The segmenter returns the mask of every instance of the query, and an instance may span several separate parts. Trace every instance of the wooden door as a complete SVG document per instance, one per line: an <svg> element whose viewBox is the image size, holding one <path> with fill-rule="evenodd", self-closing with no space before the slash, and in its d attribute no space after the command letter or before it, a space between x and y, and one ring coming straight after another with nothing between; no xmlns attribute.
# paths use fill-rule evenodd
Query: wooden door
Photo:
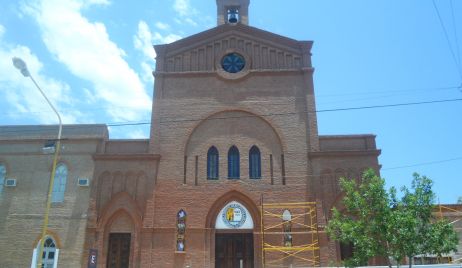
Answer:
<svg viewBox="0 0 462 268"><path fill-rule="evenodd" d="M111 233L109 237L109 242L107 262L107 268L128 268L129 266L130 251L131 233Z"/></svg>
<svg viewBox="0 0 462 268"><path fill-rule="evenodd" d="M216 234L215 253L215 268L254 268L253 261L254 263L253 254L253 237L252 233L238 233L236 234Z"/></svg>

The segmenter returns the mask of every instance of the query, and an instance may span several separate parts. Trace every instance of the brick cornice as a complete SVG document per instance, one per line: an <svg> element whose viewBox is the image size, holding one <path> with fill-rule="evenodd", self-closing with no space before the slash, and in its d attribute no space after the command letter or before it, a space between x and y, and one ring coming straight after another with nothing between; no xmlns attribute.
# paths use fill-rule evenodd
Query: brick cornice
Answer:
<svg viewBox="0 0 462 268"><path fill-rule="evenodd" d="M354 150L350 151L325 151L313 152L309 152L308 155L311 158L334 157L338 157L357 156L372 156L377 157L381 154L381 150L366 150L368 151L360 150Z"/></svg>
<svg viewBox="0 0 462 268"><path fill-rule="evenodd" d="M142 153L140 154L94 154L93 157L94 160L99 160L103 161L108 160L118 160L129 161L131 160L136 161L143 160L147 161L160 160L161 156L158 154L152 154Z"/></svg>
<svg viewBox="0 0 462 268"><path fill-rule="evenodd" d="M249 71L250 73L261 74L268 74L275 75L273 74L295 73L312 73L314 72L314 68L308 67L302 67L304 68L296 69L298 68L290 69L261 69L259 70L253 69ZM217 71L213 70L215 71L199 71L177 72L158 72L160 71L153 72L154 77L173 76L187 76L210 75L216 75Z"/></svg>
<svg viewBox="0 0 462 268"><path fill-rule="evenodd" d="M262 42L270 43L279 47L284 47L288 49L292 49L294 52L302 50L304 51L312 49L311 48L313 41L299 41L294 39L279 35L260 29L251 26L239 24L235 25L224 24L179 40L169 44L161 45L155 45L154 47L158 55L170 55L180 53L198 45L202 45L208 42L220 39L224 36L232 34L238 35L253 39Z"/></svg>

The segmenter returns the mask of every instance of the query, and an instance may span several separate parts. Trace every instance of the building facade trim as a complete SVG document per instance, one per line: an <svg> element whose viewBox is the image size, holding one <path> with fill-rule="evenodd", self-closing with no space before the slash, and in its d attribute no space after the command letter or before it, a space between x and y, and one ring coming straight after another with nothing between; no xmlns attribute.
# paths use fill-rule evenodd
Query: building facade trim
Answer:
<svg viewBox="0 0 462 268"><path fill-rule="evenodd" d="M135 161L139 161L143 160L147 161L160 160L161 156L158 154L96 154L92 156L94 160L98 160L102 161L109 160L116 160L131 161L129 160Z"/></svg>
<svg viewBox="0 0 462 268"><path fill-rule="evenodd" d="M359 156L372 156L376 157L380 155L381 154L381 150L369 150L365 151L359 150L351 150L349 151L329 151L313 152L309 152L308 155L311 158L335 157L340 157Z"/></svg>

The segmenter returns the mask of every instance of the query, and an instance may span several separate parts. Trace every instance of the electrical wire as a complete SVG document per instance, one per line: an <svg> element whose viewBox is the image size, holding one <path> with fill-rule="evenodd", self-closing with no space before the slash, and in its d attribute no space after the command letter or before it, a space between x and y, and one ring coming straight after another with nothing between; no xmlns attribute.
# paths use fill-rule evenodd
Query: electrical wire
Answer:
<svg viewBox="0 0 462 268"><path fill-rule="evenodd" d="M380 108L395 107L406 106L427 104L442 103L449 102L462 101L462 98L456 98L458 99L435 100L431 101L415 102L392 104L379 105L371 106L351 107L341 108L325 109L313 111L304 111L301 113L318 113L331 112L346 111L359 110ZM161 120L160 124L172 123L183 122L200 121L207 120L217 120L232 119L241 118L260 117L281 116L294 115L302 112L287 112L285 113L275 113L255 115L236 116L222 117L209 118L191 119L185 119ZM150 124L150 122L132 123L123 123L118 123L108 124L108 126L114 126L137 125L141 125Z"/></svg>
<svg viewBox="0 0 462 268"><path fill-rule="evenodd" d="M456 51L459 67L460 68L462 69L462 65L460 57L460 48L458 40L458 36L456 22L454 13L454 9L453 0L451 0L450 3L452 18L454 32L454 36L456 45Z"/></svg>
<svg viewBox="0 0 462 268"><path fill-rule="evenodd" d="M441 91L446 90L457 89L461 87L459 86L450 86L446 87L440 87L424 88L420 88L398 89L382 90L378 91L361 91L345 93L327 94L316 94L317 99L320 98L330 97L343 96L365 95L387 94L392 93L401 93L418 92L425 91L423 92L434 91Z"/></svg>
<svg viewBox="0 0 462 268"><path fill-rule="evenodd" d="M412 92L420 92L431 93L428 91L436 91L438 92L447 90L462 89L462 84L457 86L423 88L394 89L375 91L370 90L368 91L351 92L347 93L333 94L316 94L316 99L317 103L333 103L349 101L369 100L374 99L383 99L383 96L378 96L366 98L356 99L329 101L326 102L326 99L330 99L338 97L349 96L366 95L370 95L372 96L382 94L387 94L386 98L387 97L406 95ZM41 111L12 112L8 112L0 113L0 115L8 116L12 116L28 114L41 114L48 113L48 110L39 110ZM94 107L92 108L85 108L85 112L92 111L104 111L108 109L107 107L99 108ZM133 106L112 106L109 108L116 109L133 109ZM74 109L60 109L59 112L63 113L68 112L72 112L77 111ZM298 97L294 96L293 99L306 98L304 97ZM277 103L273 103L270 105L280 105Z"/></svg>
<svg viewBox="0 0 462 268"><path fill-rule="evenodd" d="M351 107L341 108L325 109L313 111L294 112L276 113L251 115L208 118L182 119L164 120L159 123L162 124L184 122L190 122L208 120L220 120L231 119L244 118L259 117L282 116L286 116L298 114L303 113L319 113L332 112L347 111L360 110L382 108L398 107L418 105L428 104L443 103L451 102L462 101L462 98L458 98L454 99L436 100L431 101L413 102L393 104L377 105L369 106ZM137 126L146 125L151 125L151 121L141 121L137 122L121 122L104 124L109 127ZM14 133L35 132L39 132L40 129L34 128L29 130L25 129L21 130L3 130L2 134L3 133ZM68 125L64 130L68 130L72 128L76 128L80 129L86 126L92 129L93 125ZM45 129L41 132L46 132L50 130Z"/></svg>
<svg viewBox="0 0 462 268"><path fill-rule="evenodd" d="M442 160L439 160L427 162L420 163L407 165L392 167L388 168L384 168L381 170L392 170L408 168L412 167L425 166L437 164L449 162L455 161L462 160L462 157L456 157L454 158Z"/></svg>
<svg viewBox="0 0 462 268"><path fill-rule="evenodd" d="M444 25L443 21L438 8L435 2L435 0L432 0L433 5L437 14L439 21L444 33L446 39L449 47L450 52L454 61L455 62L457 71L459 74L462 83L462 71L458 63L457 57L456 56L454 52L445 26Z"/></svg>

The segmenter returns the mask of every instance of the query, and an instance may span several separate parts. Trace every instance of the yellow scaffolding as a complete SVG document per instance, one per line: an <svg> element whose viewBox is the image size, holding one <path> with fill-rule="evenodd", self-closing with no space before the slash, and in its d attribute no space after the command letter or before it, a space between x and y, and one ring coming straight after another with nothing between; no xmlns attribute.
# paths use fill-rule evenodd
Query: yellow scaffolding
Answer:
<svg viewBox="0 0 462 268"><path fill-rule="evenodd" d="M313 267L320 266L319 247L316 207L316 202L277 203L264 203L261 196L261 214L262 254L262 264L263 268L270 267L295 267L299 266L308 267ZM284 220L283 215L287 209L290 214L290 231L284 230L284 224L288 222ZM289 246L284 240L285 235L290 235L290 240Z"/></svg>
<svg viewBox="0 0 462 268"><path fill-rule="evenodd" d="M460 205L458 206L454 206L450 207L450 205L438 205L439 215L440 218L451 218L455 219L449 222L453 225L456 225L457 222L462 221L462 210L456 209L453 207L460 207ZM452 259L454 258L450 257L450 262L448 263L462 263L462 258ZM460 235L462 235L462 228L458 227L454 227L454 230ZM459 237L459 239L462 239L462 237Z"/></svg>

